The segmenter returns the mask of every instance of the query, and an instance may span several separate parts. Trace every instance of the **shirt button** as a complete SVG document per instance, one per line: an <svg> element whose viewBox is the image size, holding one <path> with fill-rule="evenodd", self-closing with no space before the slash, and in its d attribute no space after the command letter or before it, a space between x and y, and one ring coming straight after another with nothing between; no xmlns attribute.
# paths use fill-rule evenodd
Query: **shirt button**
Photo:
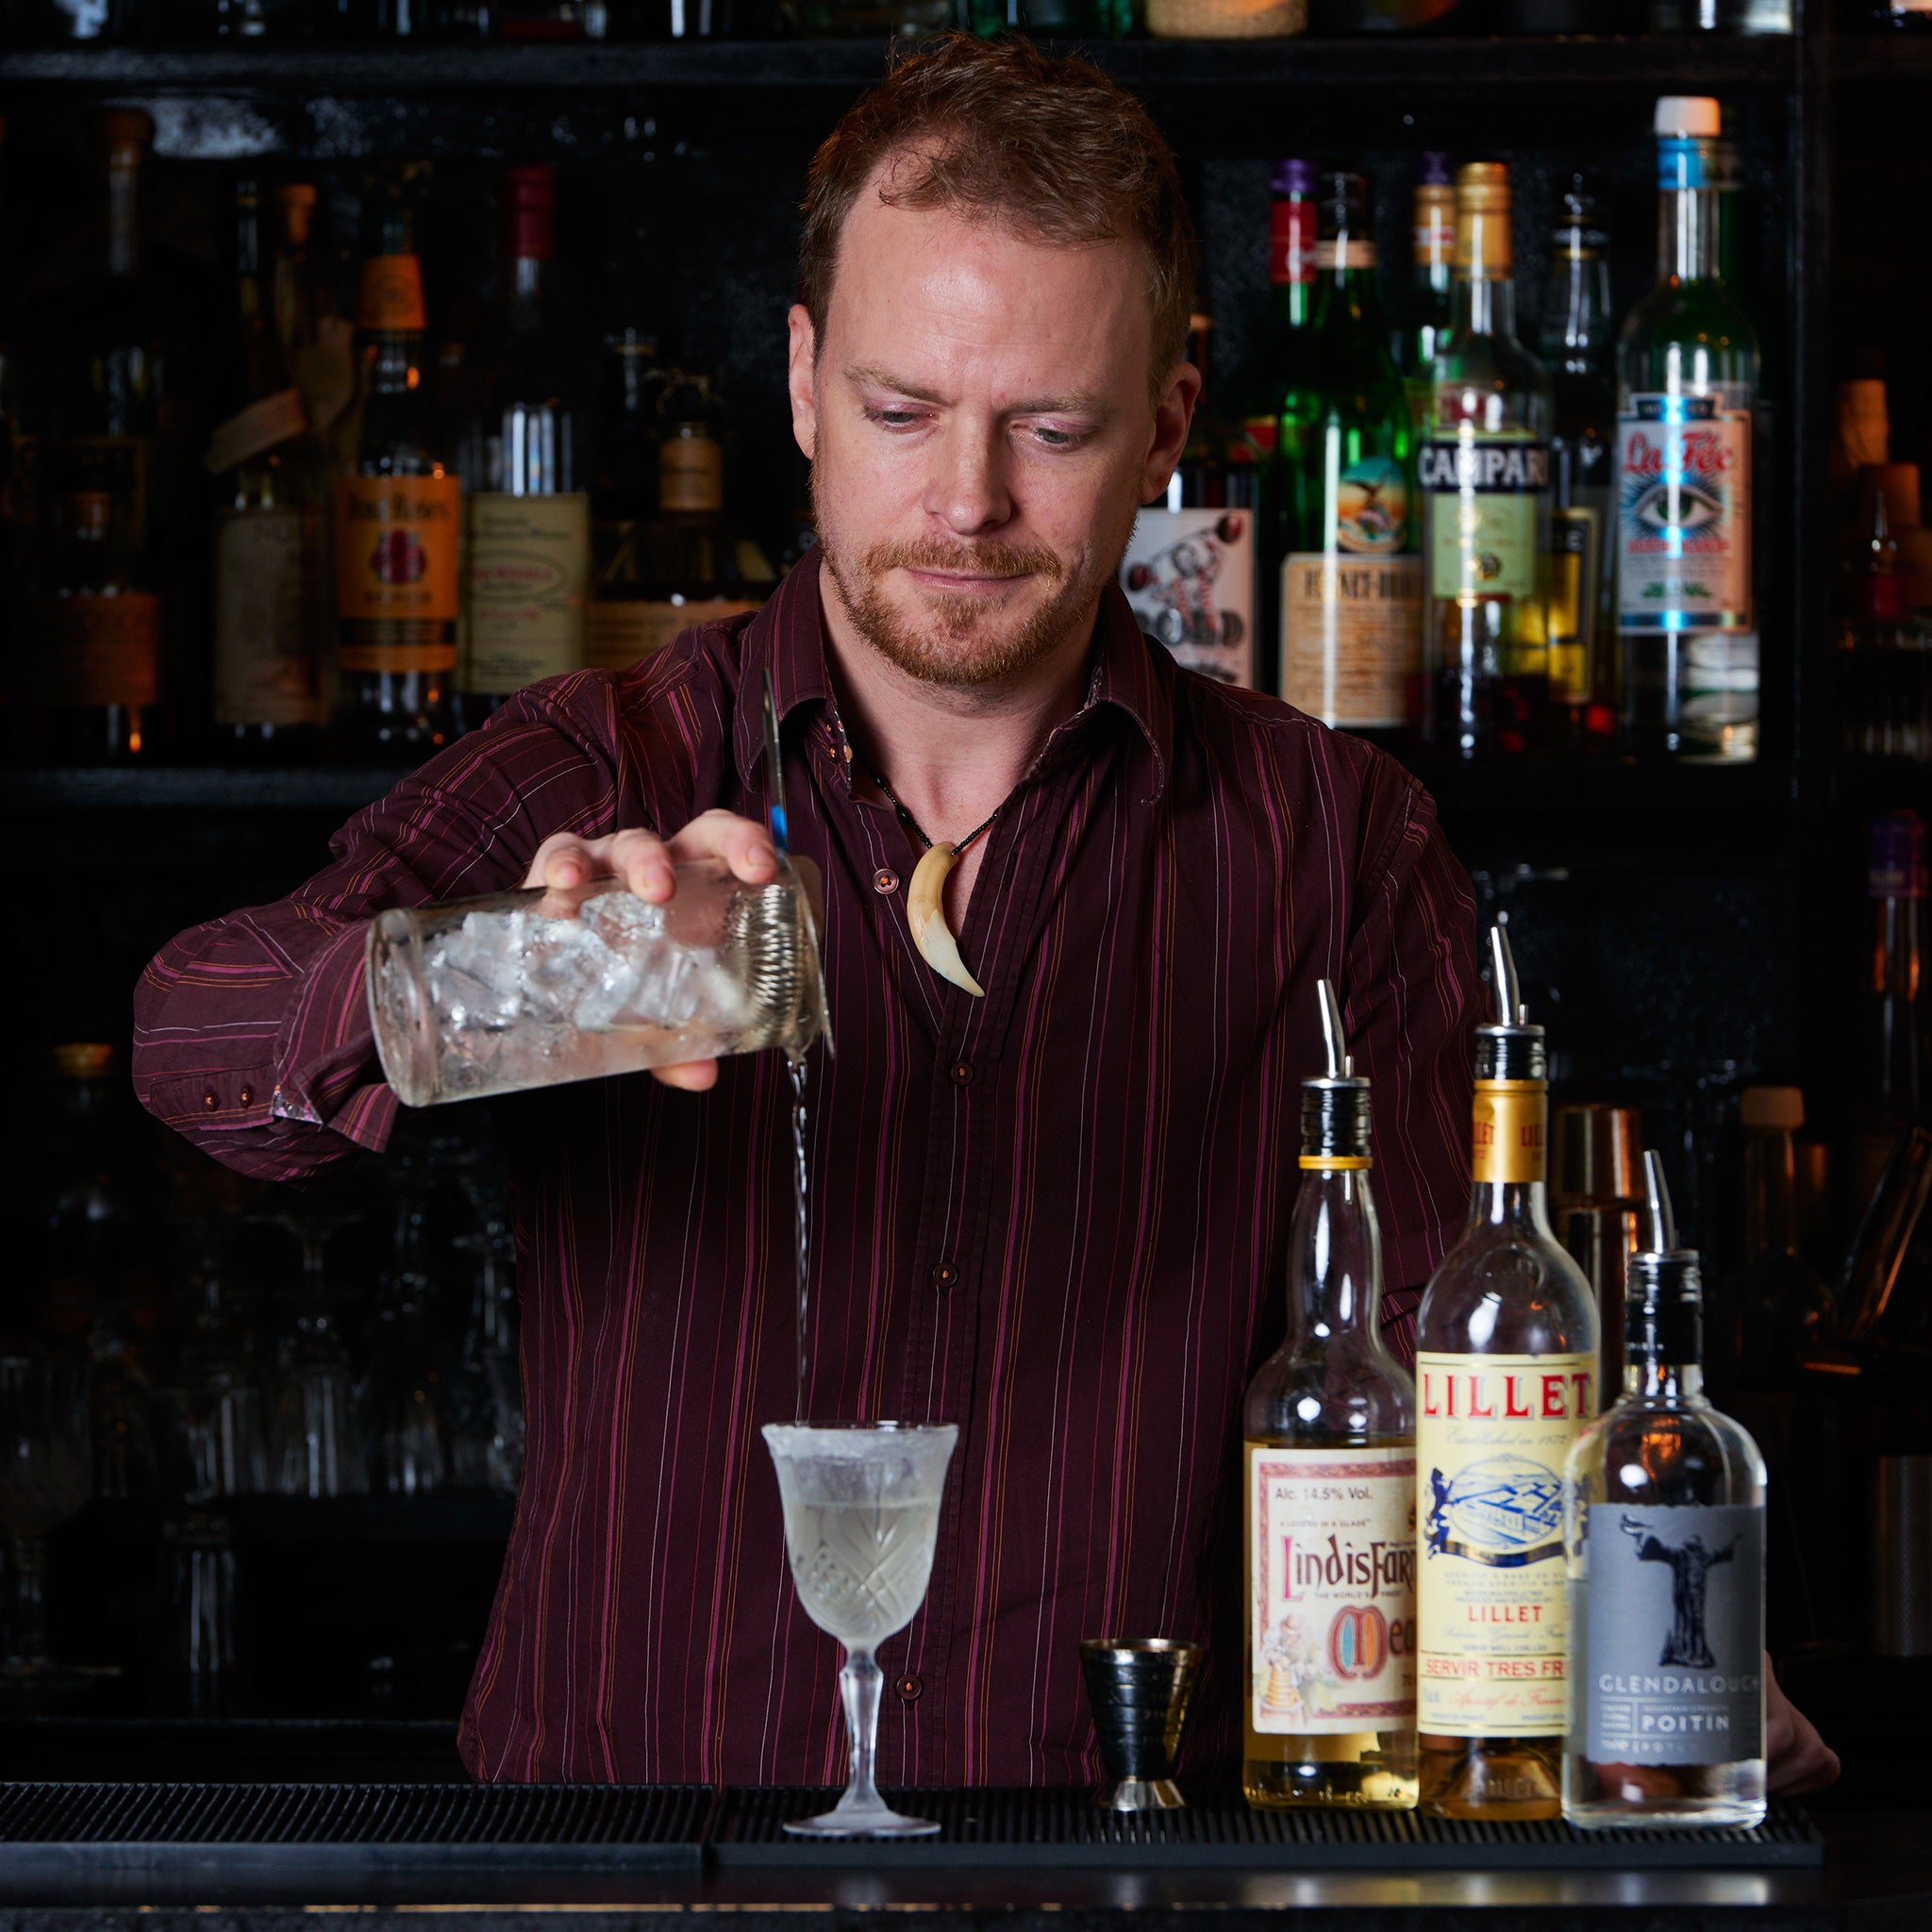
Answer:
<svg viewBox="0 0 1932 1932"><path fill-rule="evenodd" d="M243 1085L240 1090L239 1095L240 1103L244 1107L251 1104L254 1096L251 1086Z"/></svg>
<svg viewBox="0 0 1932 1932"><path fill-rule="evenodd" d="M931 1280L934 1287L941 1290L946 1290L957 1284L958 1277L958 1271L951 1261L940 1261L931 1272Z"/></svg>
<svg viewBox="0 0 1932 1932"><path fill-rule="evenodd" d="M908 1703L917 1702L923 1691L923 1679L917 1673L908 1673L898 1679L894 1688L901 1700Z"/></svg>
<svg viewBox="0 0 1932 1932"><path fill-rule="evenodd" d="M970 1061L963 1058L953 1063L949 1071L952 1081L957 1085L962 1087L970 1085L974 1077L974 1068Z"/></svg>
<svg viewBox="0 0 1932 1932"><path fill-rule="evenodd" d="M899 881L897 874L889 868L882 868L874 873L873 883L875 891L880 894L889 894L898 891Z"/></svg>
<svg viewBox="0 0 1932 1932"><path fill-rule="evenodd" d="M205 1110L215 1110L219 1106L219 1100L216 1092L212 1088L205 1091L203 1104Z"/></svg>

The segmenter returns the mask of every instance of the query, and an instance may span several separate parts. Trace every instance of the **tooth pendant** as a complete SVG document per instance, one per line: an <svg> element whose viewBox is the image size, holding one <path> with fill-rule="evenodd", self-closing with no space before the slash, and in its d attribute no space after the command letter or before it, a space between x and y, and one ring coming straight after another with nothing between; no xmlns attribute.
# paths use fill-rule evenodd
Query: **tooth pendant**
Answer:
<svg viewBox="0 0 1932 1932"><path fill-rule="evenodd" d="M958 859L954 844L941 842L931 845L919 860L908 886L908 915L910 931L920 954L940 975L976 997L984 997L984 990L965 968L955 938L946 924L942 903L944 882Z"/></svg>

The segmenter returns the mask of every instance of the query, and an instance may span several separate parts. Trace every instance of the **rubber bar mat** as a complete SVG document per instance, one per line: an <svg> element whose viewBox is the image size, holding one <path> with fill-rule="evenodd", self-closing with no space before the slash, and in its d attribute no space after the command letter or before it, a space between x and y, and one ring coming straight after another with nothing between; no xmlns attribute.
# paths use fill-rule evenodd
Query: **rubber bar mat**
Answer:
<svg viewBox="0 0 1932 1932"><path fill-rule="evenodd" d="M1122 1814L1099 1811L1079 1790L911 1790L883 1794L896 1809L941 1824L937 1837L897 1840L806 1840L783 1832L783 1823L830 1808L833 1790L728 1787L711 1832L711 1853L719 1869L993 1863L999 1866L1309 1870L1751 1868L1819 1866L1824 1862L1824 1840L1801 1807L1775 1803L1763 1825L1751 1829L1659 1829L1581 1832L1563 1823L1503 1824L1435 1820L1411 1812L1256 1812L1239 1795L1197 1798L1178 1813Z"/></svg>
<svg viewBox="0 0 1932 1932"><path fill-rule="evenodd" d="M219 1851L225 1870L240 1862L261 1868L326 1863L332 1852L375 1853L382 1862L415 1865L440 1862L698 1871L715 1792L704 1786L44 1783L0 1785L0 1853L13 1865L27 1849L151 1863L159 1855Z"/></svg>

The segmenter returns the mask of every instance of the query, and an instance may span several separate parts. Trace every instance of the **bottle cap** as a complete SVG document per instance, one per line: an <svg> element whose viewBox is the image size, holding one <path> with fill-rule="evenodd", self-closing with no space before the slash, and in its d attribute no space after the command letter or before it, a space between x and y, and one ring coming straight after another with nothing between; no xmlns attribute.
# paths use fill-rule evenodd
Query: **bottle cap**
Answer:
<svg viewBox="0 0 1932 1932"><path fill-rule="evenodd" d="M1373 269L1376 264L1368 214L1369 186L1366 178L1357 173L1323 173L1319 181L1317 266L1319 270Z"/></svg>
<svg viewBox="0 0 1932 1932"><path fill-rule="evenodd" d="M1715 139L1722 133L1722 108L1715 98L1696 96L1664 96L1656 103L1654 129L1657 138Z"/></svg>
<svg viewBox="0 0 1932 1932"><path fill-rule="evenodd" d="M1450 155L1441 151L1425 151L1418 157L1417 185L1426 187L1448 187L1453 185L1454 177Z"/></svg>
<svg viewBox="0 0 1932 1932"><path fill-rule="evenodd" d="M1560 199L1561 213L1554 235L1560 255L1572 258L1596 256L1604 250L1607 240L1600 226L1598 202L1585 175L1575 172Z"/></svg>
<svg viewBox="0 0 1932 1932"><path fill-rule="evenodd" d="M152 117L139 109L120 108L102 113L98 124L104 144L110 158L139 159L151 144L156 130Z"/></svg>
<svg viewBox="0 0 1932 1932"><path fill-rule="evenodd" d="M1325 1073L1303 1082L1301 1166L1320 1170L1366 1168L1370 1163L1370 1082L1354 1074L1340 1004L1333 984L1324 977L1318 984L1325 1059Z"/></svg>
<svg viewBox="0 0 1932 1932"><path fill-rule="evenodd" d="M1316 173L1315 164L1310 160L1299 158L1284 158L1277 163L1270 184L1271 195L1281 196L1292 194L1307 195L1314 192Z"/></svg>
<svg viewBox="0 0 1932 1932"><path fill-rule="evenodd" d="M1465 164L1457 173L1456 188L1457 224L1455 265L1459 273L1469 279L1507 279L1511 266L1510 213L1511 194L1507 166L1498 163L1476 162Z"/></svg>
<svg viewBox="0 0 1932 1932"><path fill-rule="evenodd" d="M1796 1131L1804 1126L1805 1117L1802 1089L1787 1086L1757 1086L1744 1089L1740 1096L1740 1122L1743 1127L1777 1131Z"/></svg>
<svg viewBox="0 0 1932 1932"><path fill-rule="evenodd" d="M1868 896L1874 899L1923 899L1927 891L1924 850L1925 825L1918 812L1902 809L1882 814L1871 822L1868 836Z"/></svg>

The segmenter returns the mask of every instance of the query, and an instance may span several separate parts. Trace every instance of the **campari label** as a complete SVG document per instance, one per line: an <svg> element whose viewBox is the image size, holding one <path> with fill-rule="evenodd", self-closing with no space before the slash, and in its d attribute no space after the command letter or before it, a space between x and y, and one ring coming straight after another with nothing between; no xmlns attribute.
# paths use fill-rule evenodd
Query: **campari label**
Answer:
<svg viewBox="0 0 1932 1932"><path fill-rule="evenodd" d="M1475 1356L1424 1353L1418 1356L1417 1512L1420 1548L1418 1727L1424 1732L1460 1736L1555 1736L1565 1731L1568 1713L1565 1566L1561 1527L1562 1471L1571 1441L1597 1411L1593 1355Z"/></svg>
<svg viewBox="0 0 1932 1932"><path fill-rule="evenodd" d="M1619 624L1624 630L1751 630L1751 417L1714 395L1636 394L1628 398L1620 416L1617 484Z"/></svg>
<svg viewBox="0 0 1932 1932"><path fill-rule="evenodd" d="M1411 1448L1280 1448L1248 1445L1251 1652L1249 1664L1251 1724L1257 1733L1331 1735L1407 1725L1416 1715L1415 1490L1416 1452Z"/></svg>
<svg viewBox="0 0 1932 1932"><path fill-rule="evenodd" d="M1472 435L1425 441L1419 453L1418 480L1423 492L1433 500L1430 523L1430 591L1436 598L1532 598L1537 594L1539 576L1539 511L1549 489L1548 446L1519 437L1479 437Z"/></svg>

